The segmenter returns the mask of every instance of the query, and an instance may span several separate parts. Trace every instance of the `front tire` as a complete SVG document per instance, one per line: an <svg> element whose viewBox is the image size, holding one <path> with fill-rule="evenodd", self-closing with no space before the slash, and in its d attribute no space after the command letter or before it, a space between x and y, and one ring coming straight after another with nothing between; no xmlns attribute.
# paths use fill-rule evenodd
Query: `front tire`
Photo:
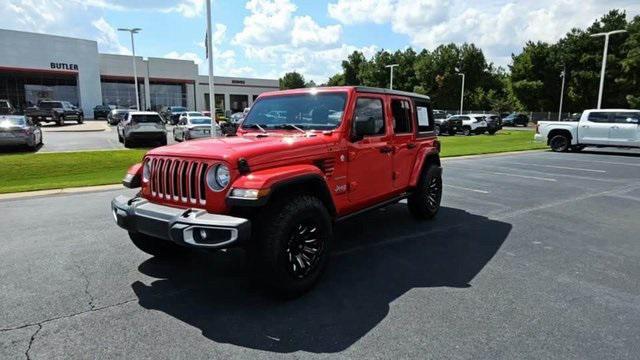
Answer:
<svg viewBox="0 0 640 360"><path fill-rule="evenodd" d="M129 236L132 242L137 248L146 253L159 258L173 258L185 254L187 249L171 242L167 240L160 239L155 237L140 233L135 233L129 232Z"/></svg>
<svg viewBox="0 0 640 360"><path fill-rule="evenodd" d="M324 204L314 196L302 194L278 199L266 209L253 244L256 258L258 262L258 274L268 285L270 290L274 291L277 295L287 298L291 298L299 296L313 288L325 270L329 257L329 253L333 235L331 218Z"/></svg>
<svg viewBox="0 0 640 360"><path fill-rule="evenodd" d="M549 145L554 152L565 152L569 149L570 143L569 139L564 135L558 134L559 135L555 135L549 140Z"/></svg>
<svg viewBox="0 0 640 360"><path fill-rule="evenodd" d="M417 187L408 199L408 206L409 210L414 217L418 219L431 219L436 215L439 210L442 194L442 185L441 168L435 164L431 164L424 170Z"/></svg>

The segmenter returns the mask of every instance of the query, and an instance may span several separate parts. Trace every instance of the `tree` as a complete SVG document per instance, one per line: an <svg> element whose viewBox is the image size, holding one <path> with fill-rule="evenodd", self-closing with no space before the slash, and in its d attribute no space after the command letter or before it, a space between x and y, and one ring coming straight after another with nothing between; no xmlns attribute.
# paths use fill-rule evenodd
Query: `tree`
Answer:
<svg viewBox="0 0 640 360"><path fill-rule="evenodd" d="M305 88L305 80L303 76L297 72L293 71L287 73L281 78L279 80L280 89L284 90L288 89Z"/></svg>

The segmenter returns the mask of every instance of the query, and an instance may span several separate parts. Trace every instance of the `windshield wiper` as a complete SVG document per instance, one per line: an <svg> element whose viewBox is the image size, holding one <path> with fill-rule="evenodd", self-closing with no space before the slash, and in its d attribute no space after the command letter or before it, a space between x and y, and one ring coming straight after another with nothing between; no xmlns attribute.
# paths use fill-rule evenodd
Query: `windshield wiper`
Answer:
<svg viewBox="0 0 640 360"><path fill-rule="evenodd" d="M306 134L306 131L300 127L294 124L290 123L285 123L287 124L282 124L277 126L277 128L286 129L294 129L299 131L303 133L304 134Z"/></svg>
<svg viewBox="0 0 640 360"><path fill-rule="evenodd" d="M262 133L266 133L266 130L260 125L256 123L257 124L252 124L244 125L243 128L255 128L259 129Z"/></svg>

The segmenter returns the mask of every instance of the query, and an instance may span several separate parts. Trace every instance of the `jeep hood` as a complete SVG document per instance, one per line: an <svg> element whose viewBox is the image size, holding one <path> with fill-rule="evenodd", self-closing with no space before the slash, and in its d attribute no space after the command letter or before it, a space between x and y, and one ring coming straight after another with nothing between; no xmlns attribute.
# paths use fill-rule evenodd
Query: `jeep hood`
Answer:
<svg viewBox="0 0 640 360"><path fill-rule="evenodd" d="M231 137L216 138L187 141L179 144L157 148L149 151L148 155L168 156L224 160L228 162L232 167L236 166L238 159L243 158L247 160L250 166L254 166L276 161L289 160L294 160L295 158L312 156L316 154L322 154L327 152L328 143L332 141L332 136L319 133L313 136L282 134L270 134L266 136L257 136L253 134Z"/></svg>

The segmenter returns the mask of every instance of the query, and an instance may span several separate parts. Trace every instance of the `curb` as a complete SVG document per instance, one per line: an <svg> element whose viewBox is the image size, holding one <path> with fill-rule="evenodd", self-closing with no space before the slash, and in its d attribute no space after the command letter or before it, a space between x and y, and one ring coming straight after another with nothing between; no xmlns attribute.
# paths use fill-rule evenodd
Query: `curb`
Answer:
<svg viewBox="0 0 640 360"><path fill-rule="evenodd" d="M482 157L484 158L489 157L497 157L518 154L535 153L540 152L549 151L549 149L536 149L532 150L515 151L495 153L482 154L472 155L454 156L441 158L441 161L444 162L453 160L457 160L472 159Z"/></svg>
<svg viewBox="0 0 640 360"><path fill-rule="evenodd" d="M123 184L112 184L108 185L91 186L83 187L78 187L54 189L33 191L13 193L0 194L0 200L7 200L27 198L45 196L64 195L80 193L103 191L122 189L124 189Z"/></svg>

